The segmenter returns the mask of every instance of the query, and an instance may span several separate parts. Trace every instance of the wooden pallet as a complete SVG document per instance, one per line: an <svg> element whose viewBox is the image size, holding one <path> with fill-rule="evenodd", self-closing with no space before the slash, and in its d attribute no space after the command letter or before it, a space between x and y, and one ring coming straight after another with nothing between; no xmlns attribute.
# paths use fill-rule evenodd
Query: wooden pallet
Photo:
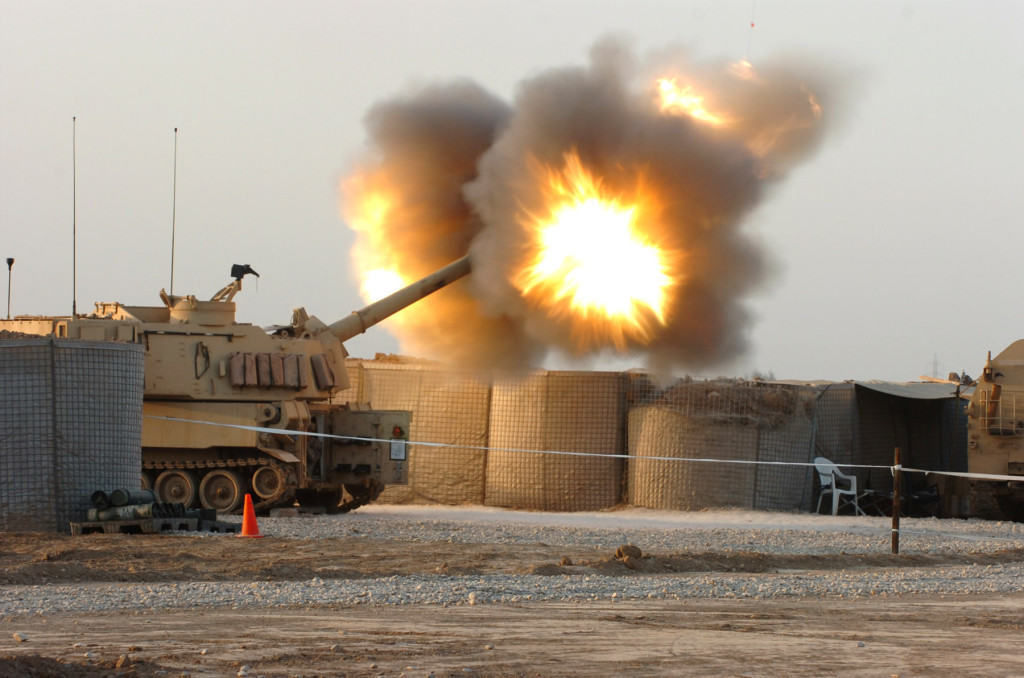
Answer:
<svg viewBox="0 0 1024 678"><path fill-rule="evenodd" d="M239 524L217 521L209 521L183 517L181 518L156 518L129 520L77 522L70 522L71 535L82 535L96 533L119 534L149 534L176 531L201 531L231 533L239 532Z"/></svg>

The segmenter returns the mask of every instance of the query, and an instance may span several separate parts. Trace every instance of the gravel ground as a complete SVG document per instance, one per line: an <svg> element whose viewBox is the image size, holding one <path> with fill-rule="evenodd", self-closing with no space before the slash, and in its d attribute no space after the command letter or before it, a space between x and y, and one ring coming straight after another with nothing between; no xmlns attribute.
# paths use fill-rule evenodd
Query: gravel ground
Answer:
<svg viewBox="0 0 1024 678"><path fill-rule="evenodd" d="M207 608L284 607L433 604L441 606L558 601L718 598L775 598L787 596L839 597L908 594L1015 593L1024 589L1024 565L990 565L852 572L785 573L752 575L639 576L635 577L508 575L459 577L422 575L364 580L324 580L316 578L306 582L200 583L6 587L0 594L0 607L9 615L132 610Z"/></svg>
<svg viewBox="0 0 1024 678"><path fill-rule="evenodd" d="M646 552L712 551L718 553L745 552L812 555L889 553L891 541L891 519L887 517L855 517L745 511L668 512L639 509L582 513L545 513L471 507L395 506L380 505L367 507L346 516L307 516L299 518L259 518L259 524L263 535L288 538L361 536L425 542L525 544L529 543L606 548L634 542ZM901 522L901 551L908 553L945 554L998 551L1024 548L1024 524L1008 522L903 518Z"/></svg>
<svg viewBox="0 0 1024 678"><path fill-rule="evenodd" d="M206 582L129 584L99 583L0 587L0 611L6 615L163 609L435 604L444 606L553 601L721 598L856 597L914 594L1004 593L1024 590L1024 524L969 520L903 519L900 547L905 554L987 554L1021 550L1022 560L995 564L787 571L754 574L722 572L689 574L620 576L582 575L493 575L457 576L426 574L365 579L314 579L303 581ZM890 519L734 511L667 513L633 509L589 514L543 514L480 508L370 506L350 515L259 518L261 533L280 539L349 537L426 542L572 545L608 549L631 542L647 553L737 553L822 555L887 554L890 546ZM221 534L209 534L206 539L234 538Z"/></svg>

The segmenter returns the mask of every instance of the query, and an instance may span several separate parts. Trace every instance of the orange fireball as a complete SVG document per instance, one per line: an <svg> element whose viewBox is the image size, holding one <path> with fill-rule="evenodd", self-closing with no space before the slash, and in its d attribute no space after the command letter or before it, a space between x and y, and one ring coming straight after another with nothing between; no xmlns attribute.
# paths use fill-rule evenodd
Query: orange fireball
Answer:
<svg viewBox="0 0 1024 678"><path fill-rule="evenodd" d="M726 125L730 121L725 115L708 110L704 102L705 97L697 93L695 89L689 85L680 86L675 79L663 78L658 80L658 86L660 98L660 110L665 113L672 114L684 114L696 120L715 126Z"/></svg>
<svg viewBox="0 0 1024 678"><path fill-rule="evenodd" d="M665 325L668 298L675 281L669 272L669 256L641 226L646 210L651 210L650 199L640 194L628 198L610 193L601 181L584 167L577 152L573 150L565 154L561 170L543 169L545 205L541 213L524 216L522 220L532 237L532 256L513 281L524 297L555 316L570 315L581 329L576 333L594 340L609 339L620 351L625 348L627 339L643 342L650 337L653 324Z"/></svg>
<svg viewBox="0 0 1024 678"><path fill-rule="evenodd" d="M377 300L405 286L406 280L397 270L399 261L389 242L387 223L394 215L393 191L389 189L388 182L379 174L355 174L341 185L348 207L346 216L350 227L360 236L353 250L352 261L360 281L360 294L367 303Z"/></svg>

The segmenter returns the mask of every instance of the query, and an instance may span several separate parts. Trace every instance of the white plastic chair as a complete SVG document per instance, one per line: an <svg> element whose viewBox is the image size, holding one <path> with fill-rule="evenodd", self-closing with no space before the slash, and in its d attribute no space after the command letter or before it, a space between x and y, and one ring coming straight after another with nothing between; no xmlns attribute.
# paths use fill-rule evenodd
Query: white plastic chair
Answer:
<svg viewBox="0 0 1024 678"><path fill-rule="evenodd" d="M819 477L821 487L816 512L820 512L821 501L827 493L832 495L832 515L837 515L841 497L850 497L844 502L853 504L856 514L867 515L859 506L858 499L857 479L855 475L849 475L841 472L835 463L824 457L816 457L813 461Z"/></svg>

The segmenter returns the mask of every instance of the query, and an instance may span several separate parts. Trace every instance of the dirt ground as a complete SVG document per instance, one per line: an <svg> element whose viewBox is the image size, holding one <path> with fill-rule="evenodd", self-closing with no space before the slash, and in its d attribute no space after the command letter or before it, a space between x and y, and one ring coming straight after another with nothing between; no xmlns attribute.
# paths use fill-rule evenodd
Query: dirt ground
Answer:
<svg viewBox="0 0 1024 678"><path fill-rule="evenodd" d="M713 572L771 572L779 570L828 570L861 567L906 567L951 564L988 564L1024 561L1024 551L1010 550L986 554L940 555L913 554L771 555L760 553L690 553L646 555L639 559L617 559L615 549L600 550L538 544L466 544L443 542L424 543L368 538L292 539L240 539L230 535L217 536L96 534L75 537L45 534L0 533L0 585L93 582L241 581L307 580L313 577L344 579L432 573L467 575L500 573L515 574L589 574L620 575Z"/></svg>
<svg viewBox="0 0 1024 678"><path fill-rule="evenodd" d="M0 676L234 676L251 666L250 676L553 676L592 675L811 676L1024 675L1019 643L1024 626L1024 594L1006 596L909 596L851 599L786 598L765 601L713 600L532 603L519 605L336 607L277 609L138 611L0 617ZM948 563L1021 561L1024 555L1014 551L984 556L796 556L772 557L761 554L667 554L624 562L612 552L534 545L427 544L354 538L309 540L202 538L162 535L89 535L82 537L0 534L0 584L201 581L349 578L418 573L599 573L622 576L650 573L671 577L691 572L761 572L876 567L910 567Z"/></svg>

